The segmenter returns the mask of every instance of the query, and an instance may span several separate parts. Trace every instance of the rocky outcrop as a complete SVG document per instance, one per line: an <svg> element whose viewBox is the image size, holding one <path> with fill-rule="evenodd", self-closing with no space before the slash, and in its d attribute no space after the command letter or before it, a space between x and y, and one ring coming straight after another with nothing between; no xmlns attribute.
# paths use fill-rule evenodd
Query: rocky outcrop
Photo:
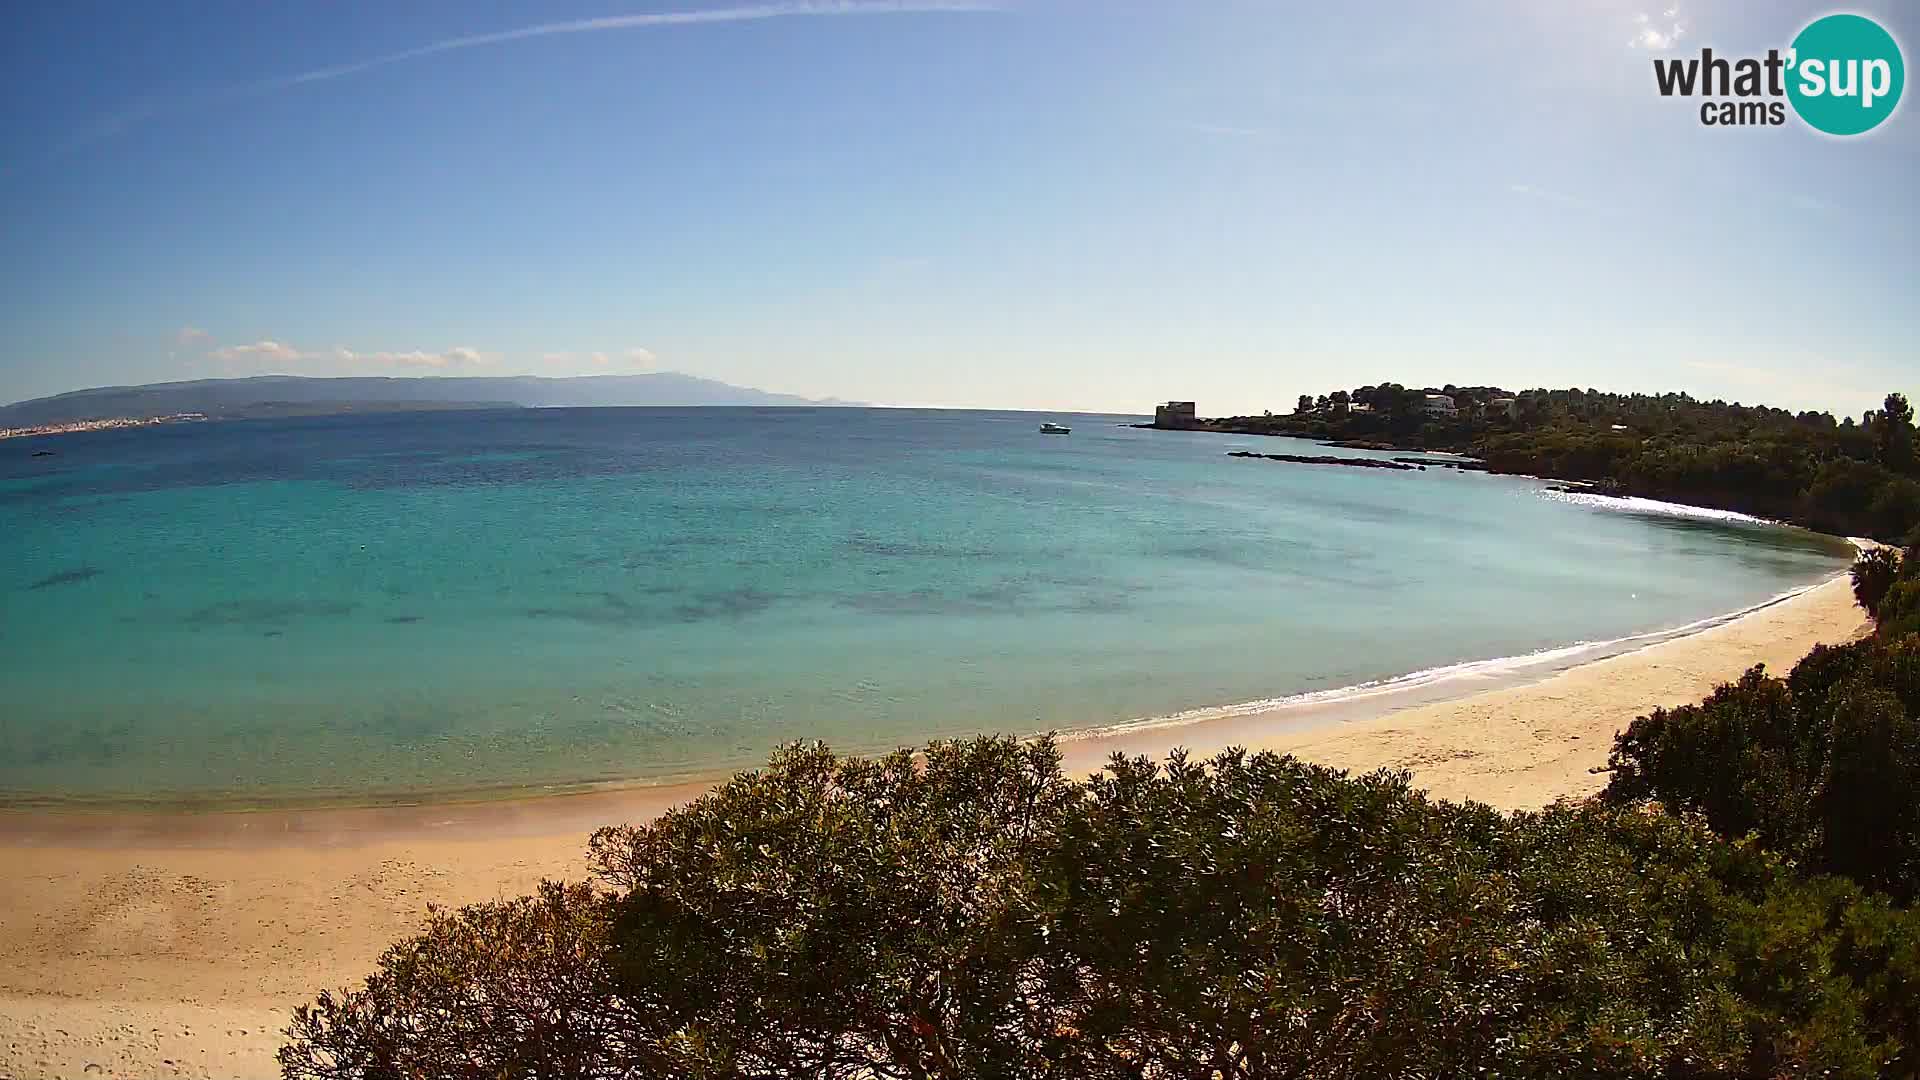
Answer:
<svg viewBox="0 0 1920 1080"><path fill-rule="evenodd" d="M1394 461L1413 465L1449 468L1464 471L1489 471L1485 462L1474 459L1440 460L1429 458L1395 457Z"/></svg>
<svg viewBox="0 0 1920 1080"><path fill-rule="evenodd" d="M1409 464L1384 459L1325 456L1309 456L1278 454L1261 454L1248 451L1230 451L1228 457L1259 458L1268 460L1304 464L1327 465L1384 469L1398 471L1425 471L1425 465Z"/></svg>

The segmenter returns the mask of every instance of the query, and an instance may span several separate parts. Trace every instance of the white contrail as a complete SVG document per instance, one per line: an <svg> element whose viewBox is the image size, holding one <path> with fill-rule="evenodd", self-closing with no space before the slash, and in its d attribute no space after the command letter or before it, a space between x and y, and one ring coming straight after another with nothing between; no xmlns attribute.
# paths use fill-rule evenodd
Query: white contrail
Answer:
<svg viewBox="0 0 1920 1080"><path fill-rule="evenodd" d="M318 69L251 85L244 90L254 92L334 79L401 62L447 52L513 42L538 37L654 27L753 21L798 17L854 16L915 13L975 12L999 10L1002 5L981 0L825 0L821 2L785 2L700 11L619 15L543 24L496 32L453 38L357 62Z"/></svg>
<svg viewBox="0 0 1920 1080"><path fill-rule="evenodd" d="M896 14L986 12L1003 10L1006 4L992 0L791 0L782 2L706 10L621 15L557 22L447 39L372 58L204 92L166 102L141 102L123 109L53 147L38 163L43 164L165 113L246 98L311 83L322 82L433 55L548 36L648 28L808 17L871 16ZM17 165L0 165L0 179L17 171Z"/></svg>

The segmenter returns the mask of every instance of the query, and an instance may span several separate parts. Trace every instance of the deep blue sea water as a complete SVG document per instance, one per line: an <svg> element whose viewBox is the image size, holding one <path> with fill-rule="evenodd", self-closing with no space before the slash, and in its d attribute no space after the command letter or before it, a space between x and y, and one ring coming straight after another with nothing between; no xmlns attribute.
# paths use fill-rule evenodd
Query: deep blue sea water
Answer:
<svg viewBox="0 0 1920 1080"><path fill-rule="evenodd" d="M1405 473L1228 459L1228 449L1345 454L1289 440L1134 430L1120 417L855 409L606 409L407 414L185 425L0 442L0 802L365 800L700 776L756 763L781 740L820 737L849 750L882 748L944 734L1081 728L1368 682L1424 669L1654 631L1749 606L1845 567L1846 550L1798 530L1566 498L1539 481L1438 470ZM1073 423L1068 438L1037 434L1050 417Z"/></svg>

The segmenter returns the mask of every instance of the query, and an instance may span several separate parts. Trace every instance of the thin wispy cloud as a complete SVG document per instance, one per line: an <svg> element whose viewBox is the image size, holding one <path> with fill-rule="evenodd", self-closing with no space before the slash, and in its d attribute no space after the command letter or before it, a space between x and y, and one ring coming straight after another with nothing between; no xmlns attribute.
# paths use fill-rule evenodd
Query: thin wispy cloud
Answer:
<svg viewBox="0 0 1920 1080"><path fill-rule="evenodd" d="M212 351L208 354L211 359L226 362L268 361L293 362L312 358L312 354L307 354L292 346L269 339L247 344L225 346Z"/></svg>
<svg viewBox="0 0 1920 1080"><path fill-rule="evenodd" d="M544 23L494 32L453 37L386 54L210 90L174 100L150 100L133 103L72 134L43 155L42 164L160 116L334 80L442 54L554 36L788 19L989 12L1005 10L1007 4L994 0L795 0L707 10L629 14ZM0 178L17 171L17 166L0 167Z"/></svg>
<svg viewBox="0 0 1920 1080"><path fill-rule="evenodd" d="M419 350L361 353L342 347L332 351L329 358L346 369L403 369L436 370L469 369L484 366L488 360L479 350L461 345L438 353Z"/></svg>
<svg viewBox="0 0 1920 1080"><path fill-rule="evenodd" d="M822 2L773 3L702 11L634 14L546 23L503 31L452 38L356 62L327 67L258 83L246 89L259 92L340 78L391 65L454 51L498 45L550 36L664 27L808 17L867 16L895 14L984 12L1002 9L1002 4L972 0L826 0Z"/></svg>
<svg viewBox="0 0 1920 1080"><path fill-rule="evenodd" d="M1658 14L1643 12L1634 17L1634 33L1629 42L1629 47L1651 51L1667 51L1676 46L1687 33L1688 27L1680 8L1674 6L1665 9Z"/></svg>
<svg viewBox="0 0 1920 1080"><path fill-rule="evenodd" d="M389 350L362 352L341 346L326 350L307 350L276 340L265 339L252 343L225 346L206 352L206 358L230 368L282 368L298 365L348 371L392 370L439 371L472 370L489 365L489 357L474 347L460 346L437 352L422 350Z"/></svg>

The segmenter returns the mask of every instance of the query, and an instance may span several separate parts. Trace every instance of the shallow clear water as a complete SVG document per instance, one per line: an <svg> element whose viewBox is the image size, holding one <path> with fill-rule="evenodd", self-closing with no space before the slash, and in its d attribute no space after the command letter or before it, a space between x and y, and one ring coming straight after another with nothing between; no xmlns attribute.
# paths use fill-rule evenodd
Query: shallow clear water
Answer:
<svg viewBox="0 0 1920 1080"><path fill-rule="evenodd" d="M1227 449L1344 454L1288 440L1133 430L1120 417L1071 417L1071 437L1040 436L1035 414L812 409L526 410L207 424L0 442L0 800L340 800L703 775L757 762L779 741L811 737L866 750L943 734L1077 728L1365 682L1421 669L1657 630L1753 604L1843 568L1847 551L1799 530L1581 503L1545 491L1544 482L1439 470L1405 473L1228 459Z"/></svg>

